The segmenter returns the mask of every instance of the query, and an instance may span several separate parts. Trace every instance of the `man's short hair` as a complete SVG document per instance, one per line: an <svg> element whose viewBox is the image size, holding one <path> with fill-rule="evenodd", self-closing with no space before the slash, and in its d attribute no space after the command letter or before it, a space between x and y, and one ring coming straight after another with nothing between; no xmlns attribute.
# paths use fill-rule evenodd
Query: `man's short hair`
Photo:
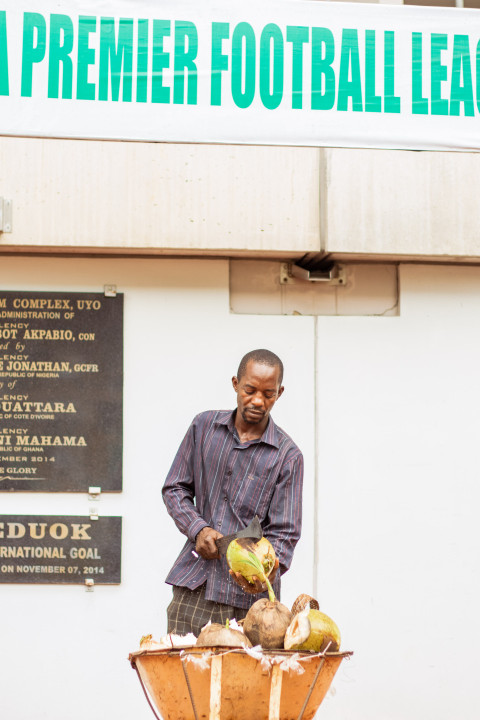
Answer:
<svg viewBox="0 0 480 720"><path fill-rule="evenodd" d="M282 385L284 369L281 359L274 353L266 349L257 349L249 352L241 359L237 372L237 377L238 381L245 374L248 362L252 361L272 367L279 367L279 384Z"/></svg>

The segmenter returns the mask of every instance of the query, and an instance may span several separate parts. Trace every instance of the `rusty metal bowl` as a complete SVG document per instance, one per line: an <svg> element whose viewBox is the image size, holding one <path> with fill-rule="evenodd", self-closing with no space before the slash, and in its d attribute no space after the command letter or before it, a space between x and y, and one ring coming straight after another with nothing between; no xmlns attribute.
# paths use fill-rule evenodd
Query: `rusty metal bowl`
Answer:
<svg viewBox="0 0 480 720"><path fill-rule="evenodd" d="M129 659L138 676L148 701L156 717L168 720L311 720L321 703L342 660L353 653L346 652L315 654L290 651L263 651L258 657L243 649L221 648L192 648L187 649L141 650L130 654Z"/></svg>

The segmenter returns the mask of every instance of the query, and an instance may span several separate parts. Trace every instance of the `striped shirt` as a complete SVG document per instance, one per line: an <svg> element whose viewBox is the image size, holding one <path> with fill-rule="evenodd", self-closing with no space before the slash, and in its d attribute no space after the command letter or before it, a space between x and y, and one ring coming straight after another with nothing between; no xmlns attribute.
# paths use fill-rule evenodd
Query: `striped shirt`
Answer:
<svg viewBox="0 0 480 720"><path fill-rule="evenodd" d="M188 538L166 579L169 584L195 589L206 582L205 599L246 609L261 596L246 594L231 578L225 558L207 560L193 555L196 535L208 525L226 536L247 526L256 514L260 518L264 535L272 544L280 564L273 586L276 596L280 599L280 575L286 572L290 566L295 546L300 536L302 511L303 455L291 438L270 419L261 439L241 443L234 425L235 411L206 411L195 417L179 448L163 488L163 497L168 511L180 531Z"/></svg>

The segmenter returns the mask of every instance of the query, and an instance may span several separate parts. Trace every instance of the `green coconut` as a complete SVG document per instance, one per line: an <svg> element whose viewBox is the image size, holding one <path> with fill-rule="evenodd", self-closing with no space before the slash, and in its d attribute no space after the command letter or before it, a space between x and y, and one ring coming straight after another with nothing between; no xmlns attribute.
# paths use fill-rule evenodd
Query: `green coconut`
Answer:
<svg viewBox="0 0 480 720"><path fill-rule="evenodd" d="M330 652L338 652L340 648L341 637L339 629L335 622L327 615L319 610L307 608L295 615L285 634L284 647L288 650L295 650L321 652L327 650Z"/></svg>
<svg viewBox="0 0 480 720"><path fill-rule="evenodd" d="M271 602L275 599L272 587L268 577L275 565L276 557L273 547L269 541L264 537L256 542L248 538L241 538L231 541L227 549L226 558L231 571L240 573L249 583L254 584L253 576L255 576L262 582L266 584Z"/></svg>

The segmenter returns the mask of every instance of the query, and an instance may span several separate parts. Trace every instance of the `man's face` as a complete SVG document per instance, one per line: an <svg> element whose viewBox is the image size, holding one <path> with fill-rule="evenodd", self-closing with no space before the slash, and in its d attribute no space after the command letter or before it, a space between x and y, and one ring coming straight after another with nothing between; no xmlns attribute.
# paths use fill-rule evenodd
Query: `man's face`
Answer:
<svg viewBox="0 0 480 720"><path fill-rule="evenodd" d="M252 360L247 365L246 371L240 380L236 377L232 378L233 386L237 394L237 403L238 411L246 424L255 425L267 419L271 409L284 390L279 381L279 368L259 363Z"/></svg>

